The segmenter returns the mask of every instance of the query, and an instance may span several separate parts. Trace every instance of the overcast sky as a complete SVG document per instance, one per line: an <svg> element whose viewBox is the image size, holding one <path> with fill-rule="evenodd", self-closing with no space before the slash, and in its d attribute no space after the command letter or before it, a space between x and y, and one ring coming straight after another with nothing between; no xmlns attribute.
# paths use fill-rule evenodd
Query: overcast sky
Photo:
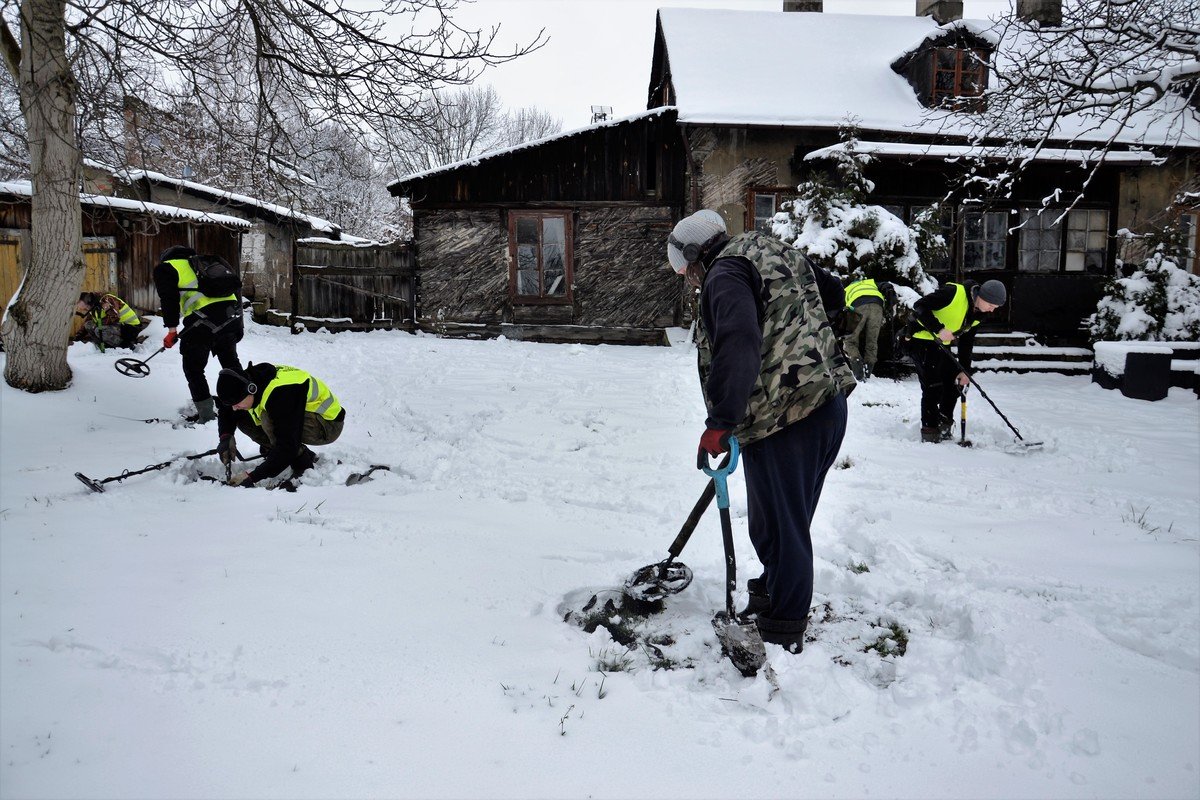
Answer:
<svg viewBox="0 0 1200 800"><path fill-rule="evenodd" d="M562 119L565 130L589 124L591 105L610 105L616 118L633 114L645 109L654 36L656 9L664 7L723 8L754 10L781 10L783 0L480 0L462 6L455 19L462 24L481 28L500 22L502 39L508 43L531 40L540 28L546 28L551 42L534 54L486 72L483 81L493 83L507 107L537 106ZM824 0L825 13L915 14L916 0ZM1011 5L1009 0L964 0L964 17L980 19L1004 13ZM726 53L720 41L707 43L716 58L753 58L753 54Z"/></svg>

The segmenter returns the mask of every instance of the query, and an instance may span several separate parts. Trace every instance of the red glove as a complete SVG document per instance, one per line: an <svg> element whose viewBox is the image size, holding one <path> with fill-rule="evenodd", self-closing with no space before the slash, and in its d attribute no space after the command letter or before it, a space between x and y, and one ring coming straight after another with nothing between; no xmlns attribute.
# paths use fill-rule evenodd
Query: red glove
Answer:
<svg viewBox="0 0 1200 800"><path fill-rule="evenodd" d="M163 339L163 346L168 349L172 348L179 336L175 330L169 330Z"/></svg>
<svg viewBox="0 0 1200 800"><path fill-rule="evenodd" d="M729 449L728 443L730 431L726 429L706 429L700 440L698 454L708 454L714 456L727 452Z"/></svg>

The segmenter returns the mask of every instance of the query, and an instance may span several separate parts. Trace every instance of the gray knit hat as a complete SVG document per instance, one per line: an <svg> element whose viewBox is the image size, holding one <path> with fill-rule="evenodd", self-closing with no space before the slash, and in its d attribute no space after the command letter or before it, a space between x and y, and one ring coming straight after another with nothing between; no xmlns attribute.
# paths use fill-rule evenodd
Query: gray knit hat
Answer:
<svg viewBox="0 0 1200 800"><path fill-rule="evenodd" d="M682 274L690 261L684 256L683 248L690 244L703 245L716 236L727 232L725 221L719 213L713 210L705 209L696 212L678 222L672 231L667 248L668 259L671 266L676 272Z"/></svg>
<svg viewBox="0 0 1200 800"><path fill-rule="evenodd" d="M1007 293L1006 288L1002 282L993 279L985 282L978 287L977 296L987 302L994 305L999 306L1004 305L1007 299Z"/></svg>

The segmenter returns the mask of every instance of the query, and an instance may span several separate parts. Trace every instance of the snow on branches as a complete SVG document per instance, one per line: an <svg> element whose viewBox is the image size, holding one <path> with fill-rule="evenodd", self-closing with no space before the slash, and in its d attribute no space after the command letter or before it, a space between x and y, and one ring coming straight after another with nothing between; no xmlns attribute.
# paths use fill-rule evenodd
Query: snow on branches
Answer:
<svg viewBox="0 0 1200 800"><path fill-rule="evenodd" d="M798 199L787 202L773 220L773 233L827 269L854 280L866 277L909 285L923 294L936 288L936 282L925 273L921 265L922 255L928 260L937 257L937 250L946 246L937 228L937 205L932 206L920 215L911 228L883 206L869 204L866 199L875 186L863 173L872 157L857 150L857 132L851 125L842 129L843 147L829 154L834 178L817 172L798 186Z"/></svg>

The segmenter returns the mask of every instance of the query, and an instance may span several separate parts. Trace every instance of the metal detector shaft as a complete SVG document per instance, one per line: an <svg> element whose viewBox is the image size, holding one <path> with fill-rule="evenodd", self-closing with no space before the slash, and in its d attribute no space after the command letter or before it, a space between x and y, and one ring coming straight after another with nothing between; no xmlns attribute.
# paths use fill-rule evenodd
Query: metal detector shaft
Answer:
<svg viewBox="0 0 1200 800"><path fill-rule="evenodd" d="M666 565L679 556L697 527L698 523L716 495L716 486L714 481L710 480L685 521L678 534L668 549L669 556L665 563Z"/></svg>
<svg viewBox="0 0 1200 800"><path fill-rule="evenodd" d="M975 379L968 372L949 349L948 346L943 346L942 350L953 363L959 371L967 375L969 382L978 390L980 394L991 406L1020 441L1024 442L1024 439L1016 428L991 399Z"/></svg>
<svg viewBox="0 0 1200 800"><path fill-rule="evenodd" d="M218 448L201 453L179 457L134 471L126 471L121 474L98 480L89 479L80 472L75 473L77 478L94 491L103 492L103 484L123 480L127 478L149 472L163 469L181 460L194 460L219 453Z"/></svg>

